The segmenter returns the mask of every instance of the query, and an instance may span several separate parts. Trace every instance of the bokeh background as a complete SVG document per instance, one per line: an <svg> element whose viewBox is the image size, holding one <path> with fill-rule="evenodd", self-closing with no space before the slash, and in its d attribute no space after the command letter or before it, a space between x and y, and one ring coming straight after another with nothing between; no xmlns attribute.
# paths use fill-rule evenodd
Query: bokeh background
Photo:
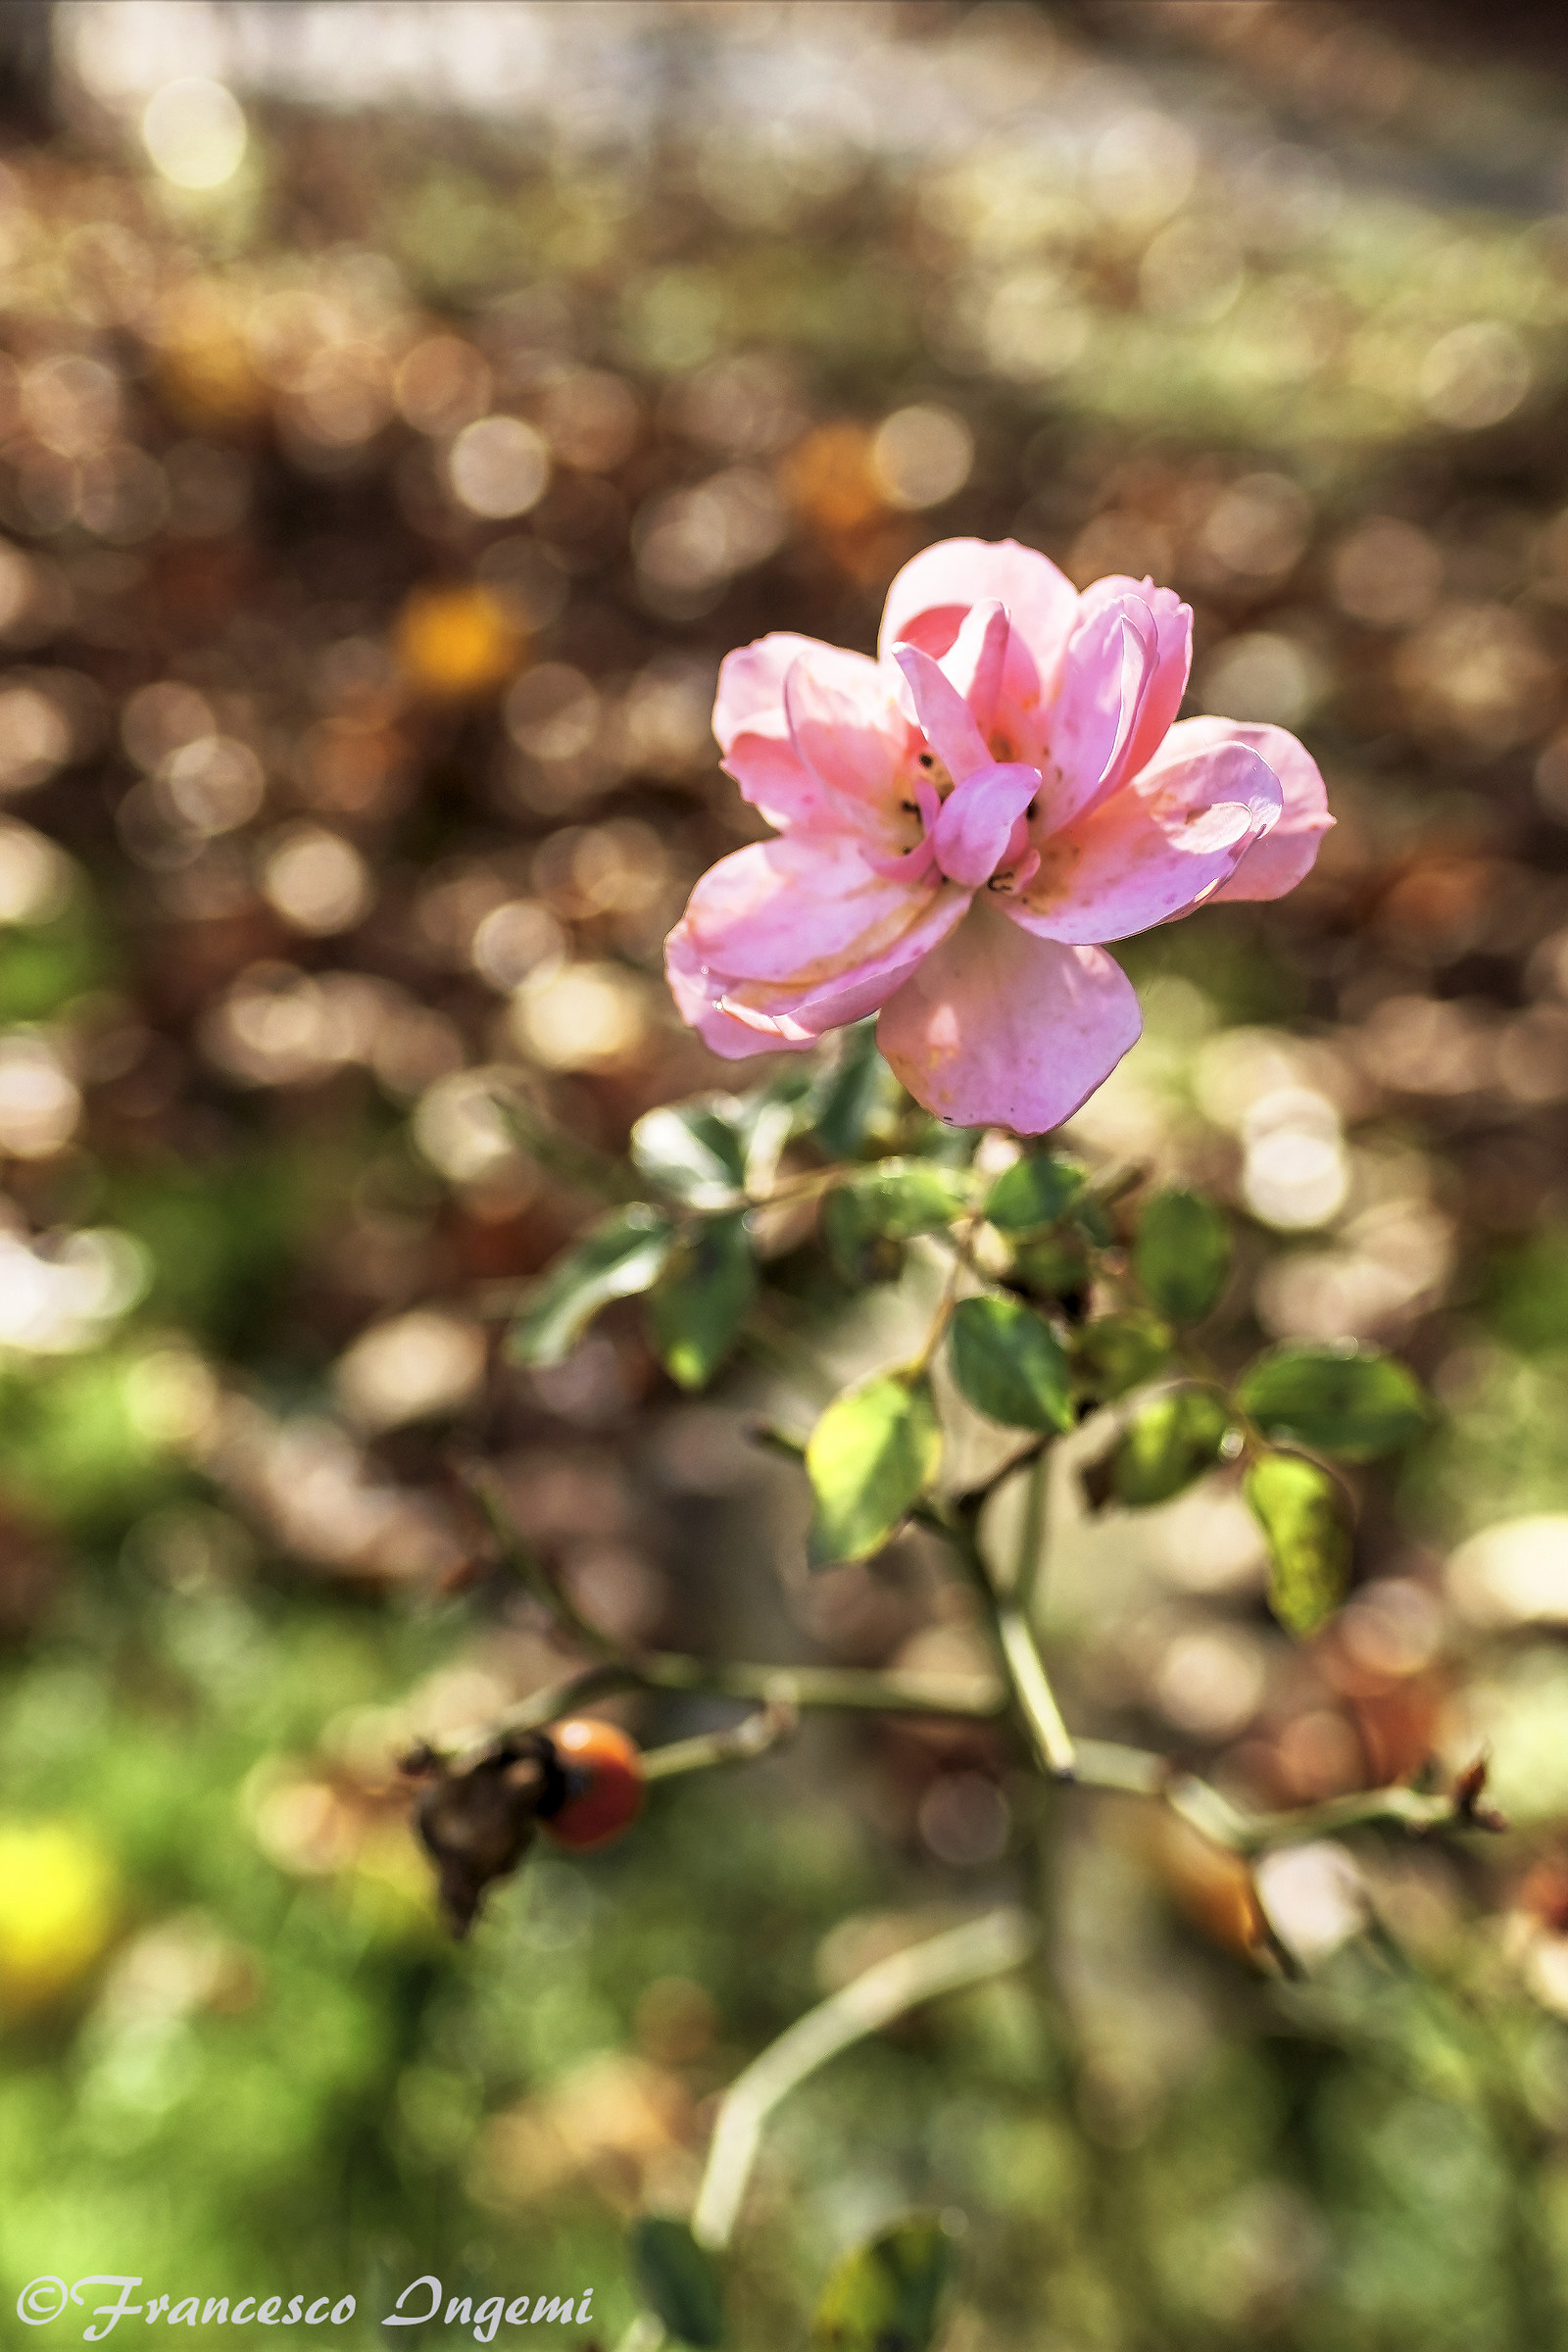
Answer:
<svg viewBox="0 0 1568 2352"><path fill-rule="evenodd" d="M1364 1498L1354 1599L1306 1650L1270 1630L1250 1522L1221 1478L1157 1513L1086 1521L1065 1464L1049 1621L1073 1718L1195 1756L1248 1802L1298 1804L1487 1747L1512 1832L1478 1851L1315 1845L1271 1866L1264 1892L1304 1982L1258 1977L1234 1876L1147 1807L1060 1800L1054 2003L1017 1982L940 2005L796 2094L759 2172L734 2292L747 2345L787 2347L832 2256L911 2202L963 2217L965 2273L951 2352L1170 2352L1182 2346L1443 2352L1568 2340L1568 61L1546 12L1251 0L1013 5L351 0L14 0L0 15L0 2261L7 2299L39 2273L131 2272L170 2293L357 2292L354 2342L420 2271L463 2292L594 2292L606 2344L628 2323L624 2217L689 2199L716 2088L806 2005L882 1951L1018 1885L1034 1824L1005 1748L987 1734L813 1725L786 1755L660 1790L638 1835L603 1859L536 1861L459 1949L437 1926L392 1758L415 1734L453 1738L566 1669L571 1655L497 1571L453 1465L482 1454L580 1605L621 1636L751 1655L965 1666L977 1637L918 1541L807 1583L796 1477L746 1442L763 1373L678 1400L627 1316L546 1374L497 1360L506 1311L594 1204L496 1113L498 1072L583 1145L613 1152L645 1107L732 1078L672 1018L659 950L696 873L754 832L706 723L722 652L773 626L867 645L894 569L932 537L1015 534L1087 580L1149 570L1194 604L1193 709L1297 727L1323 761L1338 821L1311 880L1281 906L1222 908L1127 948L1149 1033L1074 1128L1084 1150L1200 1178L1234 1205L1242 1259L1220 1345L1345 1334L1406 1350L1444 1408L1430 1442ZM890 1303L827 1334L840 1365L887 1341ZM625 1714L650 1739L720 1719L693 1706Z"/></svg>

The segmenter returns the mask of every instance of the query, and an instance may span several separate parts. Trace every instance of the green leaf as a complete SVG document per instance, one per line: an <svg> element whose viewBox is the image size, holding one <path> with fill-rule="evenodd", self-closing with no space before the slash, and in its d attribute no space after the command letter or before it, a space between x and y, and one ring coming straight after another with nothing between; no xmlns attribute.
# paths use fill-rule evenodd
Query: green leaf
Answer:
<svg viewBox="0 0 1568 2352"><path fill-rule="evenodd" d="M1236 1388L1237 1401L1263 1432L1354 1461L1366 1461L1409 1443L1427 1423L1428 1405L1417 1381L1403 1365L1381 1353L1348 1348L1289 1346L1260 1356L1244 1372Z"/></svg>
<svg viewBox="0 0 1568 2352"><path fill-rule="evenodd" d="M956 1383L968 1401L997 1422L1043 1432L1063 1433L1073 1427L1070 1363L1066 1352L1041 1314L1018 1299L977 1296L958 1302L950 1327L950 1358Z"/></svg>
<svg viewBox="0 0 1568 2352"><path fill-rule="evenodd" d="M1171 1335L1166 1327L1151 1318L1136 1316L1106 1316L1088 1323L1076 1336L1073 1348L1075 1370L1087 1393L1098 1401L1112 1400L1159 1373L1171 1359Z"/></svg>
<svg viewBox="0 0 1568 2352"><path fill-rule="evenodd" d="M730 1351L757 1293L758 1279L755 1258L743 1212L705 1220L690 1244L674 1257L648 1300L648 1317L661 1359L680 1386L692 1390L703 1388Z"/></svg>
<svg viewBox="0 0 1568 2352"><path fill-rule="evenodd" d="M990 1222L1004 1232L1030 1232L1054 1223L1065 1213L1083 1188L1087 1172L1079 1163L1060 1155L1043 1152L1027 1153L998 1176L985 1202L985 1214Z"/></svg>
<svg viewBox="0 0 1568 2352"><path fill-rule="evenodd" d="M1158 1192L1143 1211L1133 1255L1137 1276L1157 1306L1178 1323L1199 1323L1213 1310L1225 1287L1231 1263L1231 1235L1222 1213L1212 1202L1184 1188Z"/></svg>
<svg viewBox="0 0 1568 2352"><path fill-rule="evenodd" d="M941 1458L941 1434L927 1378L898 1373L878 1376L839 1396L820 1416L807 1446L806 1465L815 1494L816 1510L808 1541L808 1558L813 1567L864 1559L885 1545L936 1473Z"/></svg>
<svg viewBox="0 0 1568 2352"><path fill-rule="evenodd" d="M1312 1634L1339 1606L1348 1583L1351 1542L1345 1498L1335 1479L1320 1466L1298 1455L1271 1451L1256 1462L1245 1479L1246 1499L1264 1532L1269 1555L1269 1601L1276 1618L1293 1635Z"/></svg>
<svg viewBox="0 0 1568 2352"><path fill-rule="evenodd" d="M631 2226L630 2248L633 2269L643 2295L671 2337L702 2352L716 2352L726 2341L718 2272L710 2255L698 2245L686 2224L669 2217L642 2216Z"/></svg>
<svg viewBox="0 0 1568 2352"><path fill-rule="evenodd" d="M907 1255L904 1245L879 1230L868 1206L852 1187L844 1186L825 1196L820 1212L820 1227L823 1241L833 1263L849 1282L858 1286L894 1281L902 1274Z"/></svg>
<svg viewBox="0 0 1568 2352"><path fill-rule="evenodd" d="M699 1208L721 1208L734 1204L743 1187L747 1142L744 1105L727 1098L717 1097L651 1110L636 1122L630 1138L631 1157L643 1176L674 1198Z"/></svg>
<svg viewBox="0 0 1568 2352"><path fill-rule="evenodd" d="M611 1300L647 1292L662 1273L672 1246L673 1228L668 1219L645 1204L634 1204L603 1220L556 1261L535 1287L527 1307L510 1331L507 1349L517 1361L541 1367L559 1363L568 1354L593 1316Z"/></svg>
<svg viewBox="0 0 1568 2352"><path fill-rule="evenodd" d="M874 1133L888 1134L903 1093L897 1080L877 1050L875 1017L845 1030L837 1063L821 1084L814 1115L815 1132L825 1152L836 1160L859 1157Z"/></svg>
<svg viewBox="0 0 1568 2352"><path fill-rule="evenodd" d="M891 1161L847 1188L880 1232L901 1241L950 1225L968 1205L969 1186L965 1172L928 1162Z"/></svg>
<svg viewBox="0 0 1568 2352"><path fill-rule="evenodd" d="M902 1258L894 1253L897 1246L920 1234L945 1227L965 1211L970 1188L964 1172L927 1162L889 1161L828 1194L822 1208L822 1231L832 1257L849 1279L856 1281L889 1280L900 1269Z"/></svg>
<svg viewBox="0 0 1568 2352"><path fill-rule="evenodd" d="M1232 1419L1226 1400L1210 1390L1188 1386L1152 1398L1136 1414L1113 1449L1110 1468L1110 1495L1123 1506L1138 1508L1159 1504L1181 1492L1217 1461Z"/></svg>
<svg viewBox="0 0 1568 2352"><path fill-rule="evenodd" d="M842 2258L829 2276L813 2317L810 2338L811 2352L928 2352L936 2334L943 2300L956 2267L953 2243L937 2219L913 2216Z"/></svg>
<svg viewBox="0 0 1568 2352"><path fill-rule="evenodd" d="M1058 1298L1082 1298L1091 1286L1091 1271L1082 1250L1067 1240L1049 1237L1024 1243L1014 1250L1006 1278L1009 1283L1038 1295Z"/></svg>

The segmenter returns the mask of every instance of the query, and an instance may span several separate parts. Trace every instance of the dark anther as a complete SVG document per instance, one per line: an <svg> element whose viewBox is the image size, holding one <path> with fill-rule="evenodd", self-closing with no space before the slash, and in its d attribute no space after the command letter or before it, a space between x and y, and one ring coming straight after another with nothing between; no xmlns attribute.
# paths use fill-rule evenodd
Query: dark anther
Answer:
<svg viewBox="0 0 1568 2352"><path fill-rule="evenodd" d="M909 800L902 800L900 806L902 810L910 813L918 813L917 804Z"/></svg>
<svg viewBox="0 0 1568 2352"><path fill-rule="evenodd" d="M441 1907L454 1934L462 1937L470 1930L488 1886L516 1868L532 1839L536 1820L559 1809L567 1788L554 1745L543 1733L504 1735L471 1762L456 1769L423 1743L403 1760L403 1772L425 1783L415 1804L415 1828L437 1870Z"/></svg>
<svg viewBox="0 0 1568 2352"><path fill-rule="evenodd" d="M918 763L923 767L929 768L934 767L935 763L934 756L928 752L922 752L918 757Z"/></svg>

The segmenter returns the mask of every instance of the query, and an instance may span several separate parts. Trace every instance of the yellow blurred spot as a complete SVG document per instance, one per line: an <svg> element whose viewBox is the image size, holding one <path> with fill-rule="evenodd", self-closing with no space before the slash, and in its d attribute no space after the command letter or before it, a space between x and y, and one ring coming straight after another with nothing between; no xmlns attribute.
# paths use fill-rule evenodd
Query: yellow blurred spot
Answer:
<svg viewBox="0 0 1568 2352"><path fill-rule="evenodd" d="M232 178L243 158L249 136L243 112L230 91L220 81L189 75L165 84L149 101L142 119L142 135L150 157L160 173L176 186L195 191L217 188Z"/></svg>
<svg viewBox="0 0 1568 2352"><path fill-rule="evenodd" d="M536 986L525 981L514 999L513 1027L518 1043L535 1061L557 1070L584 1069L620 1060L635 1051L645 1036L646 1016L641 993L633 975L608 963L578 963L548 974Z"/></svg>
<svg viewBox="0 0 1568 2352"><path fill-rule="evenodd" d="M395 629L395 651L402 673L420 691L435 696L463 696L482 692L498 684L513 669L521 653L522 638L501 604L481 588L428 588L414 591L404 605Z"/></svg>
<svg viewBox="0 0 1568 2352"><path fill-rule="evenodd" d="M103 1950L113 1931L116 1913L114 1872L106 1854L79 1830L59 1821L0 1825L0 2009L13 2017L36 2009L79 1979Z"/></svg>

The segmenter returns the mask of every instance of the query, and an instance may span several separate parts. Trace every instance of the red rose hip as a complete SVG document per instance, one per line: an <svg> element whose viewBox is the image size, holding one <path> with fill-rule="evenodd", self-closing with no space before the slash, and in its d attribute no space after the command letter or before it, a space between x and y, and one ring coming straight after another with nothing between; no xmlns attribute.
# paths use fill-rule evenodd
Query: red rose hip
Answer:
<svg viewBox="0 0 1568 2352"><path fill-rule="evenodd" d="M592 1718L571 1718L551 1726L547 1736L565 1787L558 1804L540 1812L540 1827L561 1845L580 1850L604 1845L624 1831L641 1810L645 1788L637 1744L615 1725Z"/></svg>

